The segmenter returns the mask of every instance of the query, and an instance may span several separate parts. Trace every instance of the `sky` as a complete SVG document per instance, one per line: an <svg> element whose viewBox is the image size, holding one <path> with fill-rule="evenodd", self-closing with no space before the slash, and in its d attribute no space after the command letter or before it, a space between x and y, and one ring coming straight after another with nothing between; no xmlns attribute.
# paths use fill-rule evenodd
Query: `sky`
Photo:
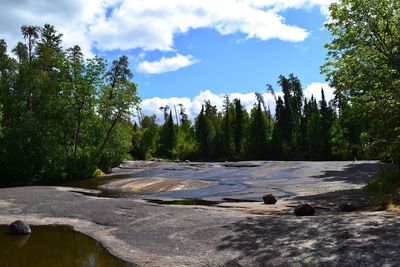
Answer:
<svg viewBox="0 0 400 267"><path fill-rule="evenodd" d="M133 80L138 86L138 94L142 100L142 110L144 114L162 114L158 107L168 105L172 107L183 103L191 119L198 114L205 99L221 108L224 95L241 99L242 103L247 109L251 108L255 100L254 92L262 93L271 109L275 108L273 97L266 93L266 84L271 84L276 92L280 91L277 81L280 74L286 75L293 73L300 78L307 97L320 98L320 89L324 88L326 96L330 100L333 90L325 81L325 77L320 74L320 66L324 63L325 55L324 44L330 41L329 32L324 28L324 24L329 18L328 6L334 0L120 0L0 0L0 38L6 39L10 51L18 41L22 41L20 25L43 25L47 23L54 25L59 32L63 34L63 44L66 49L78 43L87 57L98 55L111 61L124 54L129 57L131 70L134 74Z"/></svg>

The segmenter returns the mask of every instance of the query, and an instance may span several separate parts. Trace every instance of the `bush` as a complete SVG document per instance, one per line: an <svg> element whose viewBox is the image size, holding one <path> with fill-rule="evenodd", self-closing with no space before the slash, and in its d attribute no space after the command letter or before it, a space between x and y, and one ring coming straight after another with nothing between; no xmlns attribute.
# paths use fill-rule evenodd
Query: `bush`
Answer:
<svg viewBox="0 0 400 267"><path fill-rule="evenodd" d="M371 182L369 182L366 186L366 188L368 192L382 196L387 195L392 193L400 188L400 170L396 168L382 168L378 173Z"/></svg>

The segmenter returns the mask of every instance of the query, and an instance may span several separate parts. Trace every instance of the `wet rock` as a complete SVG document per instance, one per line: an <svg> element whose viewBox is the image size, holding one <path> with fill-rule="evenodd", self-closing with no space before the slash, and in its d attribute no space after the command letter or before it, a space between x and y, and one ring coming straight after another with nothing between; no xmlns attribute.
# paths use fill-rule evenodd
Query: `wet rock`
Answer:
<svg viewBox="0 0 400 267"><path fill-rule="evenodd" d="M264 203L267 204L271 205L276 203L277 201L276 197L272 194L266 194L268 195L264 195L263 198Z"/></svg>
<svg viewBox="0 0 400 267"><path fill-rule="evenodd" d="M307 204L301 204L296 207L294 212L296 216L313 216L315 213L315 208L310 205L311 204L305 203Z"/></svg>
<svg viewBox="0 0 400 267"><path fill-rule="evenodd" d="M29 225L25 223L20 220L18 220L10 224L10 230L11 234L18 235L27 235L31 234L31 229Z"/></svg>
<svg viewBox="0 0 400 267"><path fill-rule="evenodd" d="M185 160L184 163L191 163L191 161L187 160Z"/></svg>
<svg viewBox="0 0 400 267"><path fill-rule="evenodd" d="M260 165L259 163L249 162L227 162L222 165L225 167L231 167L240 168L244 168L259 167Z"/></svg>
<svg viewBox="0 0 400 267"><path fill-rule="evenodd" d="M342 212L353 212L357 210L357 207L352 203L344 203L339 206L339 210Z"/></svg>

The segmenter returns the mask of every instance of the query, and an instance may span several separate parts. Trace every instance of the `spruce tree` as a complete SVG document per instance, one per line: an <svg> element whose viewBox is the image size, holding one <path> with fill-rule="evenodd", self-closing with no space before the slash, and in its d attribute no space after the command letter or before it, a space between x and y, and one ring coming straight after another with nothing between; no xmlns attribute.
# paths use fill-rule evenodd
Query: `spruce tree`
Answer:
<svg viewBox="0 0 400 267"><path fill-rule="evenodd" d="M160 134L158 153L161 157L167 158L171 159L173 156L173 150L176 144L176 133L175 126L173 121L172 112L170 111L164 124L161 129Z"/></svg>
<svg viewBox="0 0 400 267"><path fill-rule="evenodd" d="M244 113L243 107L242 107L240 99L235 98L233 101L234 103L235 118L233 126L234 128L234 139L233 137L234 143L234 150L237 157L239 157L242 155L244 144L244 132L245 128Z"/></svg>
<svg viewBox="0 0 400 267"><path fill-rule="evenodd" d="M265 117L263 111L261 107L262 105L260 101L257 102L251 113L248 144L249 155L254 159L265 159L269 157L267 153L267 127Z"/></svg>

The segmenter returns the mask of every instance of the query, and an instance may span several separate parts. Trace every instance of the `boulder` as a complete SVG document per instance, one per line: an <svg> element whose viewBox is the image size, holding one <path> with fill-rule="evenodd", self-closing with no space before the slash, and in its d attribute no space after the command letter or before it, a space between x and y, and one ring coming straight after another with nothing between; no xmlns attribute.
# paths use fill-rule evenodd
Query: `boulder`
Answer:
<svg viewBox="0 0 400 267"><path fill-rule="evenodd" d="M339 206L339 210L342 212L353 212L357 210L357 207L352 203L344 203Z"/></svg>
<svg viewBox="0 0 400 267"><path fill-rule="evenodd" d="M10 230L11 234L18 235L27 235L31 234L31 229L29 225L25 223L20 220L17 220L10 224Z"/></svg>
<svg viewBox="0 0 400 267"><path fill-rule="evenodd" d="M266 194L268 195L264 195L263 198L264 203L267 204L271 205L276 203L277 201L276 197L272 194Z"/></svg>
<svg viewBox="0 0 400 267"><path fill-rule="evenodd" d="M296 207L294 212L296 216L313 216L315 213L315 208L311 206L311 205L307 203L308 204L301 204Z"/></svg>

